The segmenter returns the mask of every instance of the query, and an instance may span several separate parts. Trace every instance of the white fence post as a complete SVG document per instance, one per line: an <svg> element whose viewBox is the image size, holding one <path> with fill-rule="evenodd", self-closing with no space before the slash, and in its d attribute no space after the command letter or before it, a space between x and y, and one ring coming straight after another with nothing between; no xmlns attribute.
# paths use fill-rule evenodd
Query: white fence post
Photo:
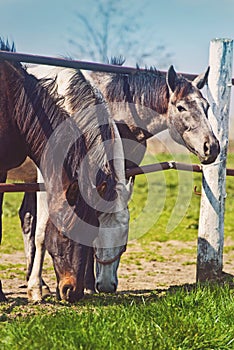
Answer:
<svg viewBox="0 0 234 350"><path fill-rule="evenodd" d="M210 57L209 61L210 67L210 71L208 81L208 90L207 94L210 105L209 118L216 137L219 139L221 151L217 159L214 164L203 166L202 192L200 210L198 237L197 276L197 281L202 281L216 279L222 276L223 260L224 226L225 200L226 194L226 159L228 144L229 110L231 93L232 70L233 48L233 41L228 39L216 39L211 41L210 46Z"/></svg>

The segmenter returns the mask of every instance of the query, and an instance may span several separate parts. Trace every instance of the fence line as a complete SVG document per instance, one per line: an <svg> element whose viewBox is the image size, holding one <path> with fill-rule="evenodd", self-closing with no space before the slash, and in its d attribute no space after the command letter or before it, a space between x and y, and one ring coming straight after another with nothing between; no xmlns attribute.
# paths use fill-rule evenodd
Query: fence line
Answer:
<svg viewBox="0 0 234 350"><path fill-rule="evenodd" d="M0 51L0 60L8 60L36 64L47 65L78 69L89 70L110 73L133 74L139 71L145 71L145 69L141 68L122 66L84 61L67 59L63 58L59 58L46 56L36 55L20 53L4 51ZM196 74L180 73L189 80L193 80L197 76ZM231 84L234 85L234 78L231 79ZM166 72L160 70L161 73L166 75Z"/></svg>
<svg viewBox="0 0 234 350"><path fill-rule="evenodd" d="M134 176L144 174L168 170L177 170L184 171L197 172L202 173L203 169L202 170L202 165L198 164L190 164L177 162L173 161L163 162L150 164L132 168L126 170L126 177ZM34 192L45 191L44 183L0 183L0 193L7 192ZM229 167L226 171L226 176L234 176L234 169L229 169Z"/></svg>

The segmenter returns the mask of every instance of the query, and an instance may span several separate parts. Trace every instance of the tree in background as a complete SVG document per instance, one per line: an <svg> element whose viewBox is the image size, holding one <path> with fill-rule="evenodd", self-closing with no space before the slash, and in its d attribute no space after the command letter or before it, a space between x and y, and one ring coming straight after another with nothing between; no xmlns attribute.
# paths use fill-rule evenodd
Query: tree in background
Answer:
<svg viewBox="0 0 234 350"><path fill-rule="evenodd" d="M86 5L86 11L75 11L75 28L70 29L71 37L68 41L72 51L72 55L79 59L84 59L99 62L108 62L110 58L114 56L126 58L126 62L129 64L148 65L153 65L159 68L167 67L171 63L172 55L166 51L165 45L153 42L156 36L149 32L146 36L147 23L141 23L143 11L147 3L141 4L141 8L136 8L136 2L131 3L126 1L106 0L93 0Z"/></svg>

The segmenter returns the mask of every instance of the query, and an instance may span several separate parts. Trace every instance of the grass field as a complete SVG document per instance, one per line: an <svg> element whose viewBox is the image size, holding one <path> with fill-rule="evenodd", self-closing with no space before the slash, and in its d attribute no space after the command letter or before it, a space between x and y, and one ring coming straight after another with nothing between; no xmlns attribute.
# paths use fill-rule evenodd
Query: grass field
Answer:
<svg viewBox="0 0 234 350"><path fill-rule="evenodd" d="M221 284L204 285L170 288L166 291L153 290L148 293L86 296L85 299L74 305L60 302L51 297L41 304L32 306L20 298L0 305L0 349L135 349L163 349L167 350L190 349L234 349L234 294L233 283L226 283ZM138 176L135 183L133 199L130 204L131 220L130 240L137 238L147 254L154 254L149 248L153 241L165 242L172 239L184 242L194 240L197 236L200 197L194 194L191 190L195 184L200 190L201 184L201 175L169 170L147 176ZM15 251L24 249L17 214L22 195L16 194L9 194L5 196L3 228L4 232L2 246L0 252L14 254ZM227 193L225 223L225 236L234 241L233 201L234 191L234 179L230 177L227 181ZM146 163L170 160L165 154L156 157L147 156ZM228 167L234 167L234 156L229 154ZM177 161L186 161L182 155ZM192 157L192 162L197 163L197 159Z"/></svg>
<svg viewBox="0 0 234 350"><path fill-rule="evenodd" d="M15 301L15 305L1 305L2 314L0 328L0 345L2 350L19 349L51 349L121 349L148 350L153 349L157 350L200 349L204 350L219 349L234 349L234 291L227 285L221 286L199 286L190 290L183 287L160 294L153 292L149 295L124 295L108 296L100 295L86 299L74 305L69 305L49 300L43 305L27 306Z"/></svg>

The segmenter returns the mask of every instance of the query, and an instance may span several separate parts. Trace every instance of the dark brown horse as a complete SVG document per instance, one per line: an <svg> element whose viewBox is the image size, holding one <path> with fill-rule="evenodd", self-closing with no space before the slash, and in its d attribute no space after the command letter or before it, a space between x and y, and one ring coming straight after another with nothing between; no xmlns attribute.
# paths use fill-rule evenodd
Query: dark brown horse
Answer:
<svg viewBox="0 0 234 350"><path fill-rule="evenodd" d="M108 110L101 96L92 95L93 104L99 108L99 113L93 109L87 113L88 120L85 120L86 113L82 114L84 124L91 127L81 131L74 120L61 106L61 100L57 95L54 82L37 79L26 71L20 63L13 63L9 61L0 61L0 120L0 166L1 172L0 181L5 182L7 171L19 165L29 156L41 171L45 182L49 214L50 218L47 227L47 234L49 238L50 228L55 234L48 241L56 239L56 233L64 241L71 239L76 240L77 264L77 271L64 270L61 275L57 270L58 288L60 296L72 301L77 300L83 296L84 284L83 278L89 245L96 238L99 231L99 218L107 205L109 209L115 206L115 200L118 196L118 175L115 170L114 157L114 146L118 137L115 127L111 121ZM52 246L48 243L47 247L54 260L66 254L56 243ZM0 50L15 50L7 44L0 40ZM1 289L1 301L6 299ZM3 195L1 193L0 200L2 204Z"/></svg>

